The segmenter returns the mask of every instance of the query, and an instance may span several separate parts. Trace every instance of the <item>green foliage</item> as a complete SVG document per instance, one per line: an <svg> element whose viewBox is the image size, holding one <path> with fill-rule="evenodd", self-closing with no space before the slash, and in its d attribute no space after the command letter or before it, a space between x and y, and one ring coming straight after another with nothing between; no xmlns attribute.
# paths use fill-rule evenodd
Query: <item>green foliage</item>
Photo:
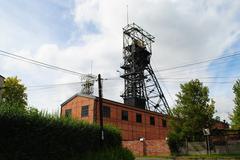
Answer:
<svg viewBox="0 0 240 160"><path fill-rule="evenodd" d="M22 83L21 85L21 80L16 77L9 77L4 80L3 89L4 87L3 91L2 98L5 103L9 104L9 106L14 107L16 106L22 108L24 110L27 104L27 94L25 93L26 89L26 88Z"/></svg>
<svg viewBox="0 0 240 160"><path fill-rule="evenodd" d="M134 160L135 158L132 152L125 148L119 147L115 147L117 148L112 148L106 149L102 151L94 152L89 152L81 157L81 159L88 160Z"/></svg>
<svg viewBox="0 0 240 160"><path fill-rule="evenodd" d="M235 95L234 101L235 105L234 109L233 110L233 115L230 116L231 121L231 125L233 129L240 129L240 79L238 80L237 80L233 87L233 91Z"/></svg>
<svg viewBox="0 0 240 160"><path fill-rule="evenodd" d="M173 110L174 115L178 120L173 122L175 122L175 127L179 126L181 128L177 128L182 131L184 136L187 135L194 136L196 133L201 132L203 128L207 127L211 127L213 123L213 115L215 111L214 106L215 102L214 101L209 99L209 92L208 87L204 86L203 85L198 79L196 79L184 84L181 84L181 92L180 92L176 95L178 99L175 101L177 102L176 106Z"/></svg>
<svg viewBox="0 0 240 160"><path fill-rule="evenodd" d="M181 151L179 150L180 148L183 144L182 138L183 139L181 134L173 131L171 131L168 136L168 140L167 142L172 154L175 155L173 154L177 154Z"/></svg>
<svg viewBox="0 0 240 160"><path fill-rule="evenodd" d="M173 146L173 144L182 144L181 142L185 140L186 138L196 140L202 135L202 129L208 127L210 129L214 121L213 120L213 115L215 111L214 106L215 102L209 99L209 88L205 86L197 79L184 84L180 84L181 91L176 95L178 99L176 101L176 106L173 110L173 118L170 123L171 128L171 132L169 134L169 138L170 148L172 145L172 151L178 151L179 146Z"/></svg>
<svg viewBox="0 0 240 160"><path fill-rule="evenodd" d="M96 125L91 125L85 122L73 120L74 119L61 118L55 117L42 112L38 112L36 109L30 108L24 111L23 111L17 107L1 106L7 104L1 104L0 109L0 155L1 159L38 160L63 160L61 159L67 160L80 159L87 153L93 151L99 153L104 152L109 148L121 148L121 139L120 132L116 129L108 126L104 128L105 134L105 139L103 145L100 145L100 128ZM120 154L119 157L126 156ZM110 152L105 154L111 154Z"/></svg>

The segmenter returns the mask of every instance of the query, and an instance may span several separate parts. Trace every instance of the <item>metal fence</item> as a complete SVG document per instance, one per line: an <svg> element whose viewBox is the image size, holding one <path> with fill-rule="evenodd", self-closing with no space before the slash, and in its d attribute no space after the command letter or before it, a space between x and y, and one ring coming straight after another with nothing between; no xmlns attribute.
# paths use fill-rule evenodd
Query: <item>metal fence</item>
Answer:
<svg viewBox="0 0 240 160"><path fill-rule="evenodd" d="M219 154L240 154L240 130L233 130L225 129L227 130L222 129L224 130L215 130L211 131L211 135L209 137L205 137L205 140L201 141L190 141L186 140L186 142L182 148L181 149L182 154L212 154L210 153Z"/></svg>

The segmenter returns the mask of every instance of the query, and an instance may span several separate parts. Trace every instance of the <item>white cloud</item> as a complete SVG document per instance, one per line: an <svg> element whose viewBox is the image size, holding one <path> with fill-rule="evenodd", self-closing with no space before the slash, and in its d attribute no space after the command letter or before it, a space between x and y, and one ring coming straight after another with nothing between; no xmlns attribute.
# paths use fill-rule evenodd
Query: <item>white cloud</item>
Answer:
<svg viewBox="0 0 240 160"><path fill-rule="evenodd" d="M189 0L185 1L151 0L140 0L130 1L124 0L120 1L98 0L76 0L73 11L74 21L79 26L79 32L83 34L79 38L83 43L79 45L71 45L64 48L56 44L45 44L38 47L36 54L28 56L41 61L85 73L90 73L91 60L93 63L93 74L102 73L104 77L113 77L118 76L117 70L122 62L122 28L126 23L126 6L128 3L130 22L135 22L154 36L156 41L153 45L153 53L152 58L153 66L157 69L163 68L169 66L175 66L187 62L192 62L208 58L219 57L225 49L235 42L239 31L239 27L240 23L237 19L237 15L240 8L239 1L232 1L228 3L224 1L208 1L203 0L199 1ZM31 82L46 83L62 83L72 81L78 81L79 77L70 76L52 71L48 71L41 69L36 77L41 80L36 80L32 68L24 69L24 71L32 73ZM195 78L206 76L211 76L213 73L207 70L208 65L204 64L196 73L196 67L187 70L171 72L160 72L160 76L185 77ZM57 93L52 95L52 100L41 102L34 95L31 102L36 105L59 106L59 102L55 101L53 97L60 97L62 101L73 94L73 88L67 89L65 87L64 92L60 89ZM116 100L120 100L119 96L122 89L122 84L120 80L116 82L105 82L106 89L104 94L106 98L110 98ZM231 112L229 99L222 103L215 93L213 97L217 99L217 104L223 104L221 108L217 108L220 113ZM164 83L174 99L176 93L179 89L179 85L175 83ZM47 94L42 96L48 99L49 95ZM171 105L170 97L165 93ZM96 27L98 32L91 32ZM16 64L20 69L23 64ZM8 71L7 64L4 71ZM20 77L26 81L27 77ZM114 88L112 90L106 88Z"/></svg>
<svg viewBox="0 0 240 160"><path fill-rule="evenodd" d="M99 8L99 1L97 0L77 0L75 1L76 7L74 13L75 16L74 17L75 22L77 23L81 31L84 32L88 31L89 27L88 29L89 26L94 27L94 25L100 25Z"/></svg>

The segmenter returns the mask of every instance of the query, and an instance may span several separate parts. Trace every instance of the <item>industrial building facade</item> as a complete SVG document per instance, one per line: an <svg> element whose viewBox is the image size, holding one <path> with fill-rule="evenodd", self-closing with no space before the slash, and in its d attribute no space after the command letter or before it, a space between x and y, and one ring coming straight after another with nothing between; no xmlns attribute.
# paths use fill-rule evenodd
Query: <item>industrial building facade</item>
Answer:
<svg viewBox="0 0 240 160"><path fill-rule="evenodd" d="M103 120L104 124L112 124L120 129L123 141L123 145L133 151L137 155L150 155L169 154L170 152L166 143L166 139L169 128L168 125L168 117L160 113L150 111L130 106L120 103L105 99L103 99ZM90 123L100 123L100 117L98 101L98 97L86 95L76 94L64 102L61 106L61 116L70 116L75 119L84 120Z"/></svg>
<svg viewBox="0 0 240 160"><path fill-rule="evenodd" d="M123 145L133 151L137 155L152 155L169 154L170 152L166 140L167 134L169 130L168 123L168 116L171 112L169 106L155 74L151 66L150 60L152 53L152 44L154 41L155 37L134 23L132 24L128 24L123 29L123 59L124 61L120 68L125 71L120 77L124 79L124 92L120 96L123 98L124 104L105 99L103 99L102 107L103 117L103 124L111 124L117 127L121 130ZM94 78L90 78L95 76L89 76L90 79L83 83L81 94L82 92L86 95L77 94L73 96L61 105L61 116L70 116L75 119L84 120L88 121L90 123L95 123L100 124L99 99L98 97L92 96ZM101 78L99 74L99 86L101 86Z"/></svg>

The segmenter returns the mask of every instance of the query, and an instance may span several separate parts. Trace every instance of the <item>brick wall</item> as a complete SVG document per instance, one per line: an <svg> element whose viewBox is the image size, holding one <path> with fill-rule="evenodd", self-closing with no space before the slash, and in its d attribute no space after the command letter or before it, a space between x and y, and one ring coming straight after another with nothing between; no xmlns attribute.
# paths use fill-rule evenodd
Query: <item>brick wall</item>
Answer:
<svg viewBox="0 0 240 160"><path fill-rule="evenodd" d="M94 121L94 99L85 97L76 97L74 98L63 106L62 105L61 112L61 116L65 116L65 112L67 109L71 109L72 110L72 114L71 116L75 119L84 120L90 123L93 123ZM89 106L88 115L89 116L81 117L81 114L82 106L87 106L85 105Z"/></svg>
<svg viewBox="0 0 240 160"><path fill-rule="evenodd" d="M228 129L229 128L229 124L228 123L224 121L222 122L223 121L218 121L216 120L214 124L212 129Z"/></svg>
<svg viewBox="0 0 240 160"><path fill-rule="evenodd" d="M146 140L142 142L141 143L138 139L137 141L123 141L123 147L125 147L132 151L133 152L135 156L151 156L166 155L170 155L170 151L168 146L165 140Z"/></svg>
<svg viewBox="0 0 240 160"><path fill-rule="evenodd" d="M163 155L170 155L170 151L168 145L165 140L147 140L145 141L146 145L145 143L146 149L146 155L150 156Z"/></svg>
<svg viewBox="0 0 240 160"><path fill-rule="evenodd" d="M121 130L122 138L126 141L130 141L139 140L140 137L143 137L148 140L151 139L160 139L165 140L166 137L169 129L168 124L168 119L159 113L144 110L133 107L128 106L120 103L116 103L112 101L104 100L103 101L103 105L106 106L110 107L111 112L109 118L104 118L104 124L108 123L113 125L117 127ZM127 111L128 113L128 120L122 120L122 110ZM142 118L142 122L140 123L136 122L136 114L141 114ZM99 124L99 108L97 100L96 101L96 106L97 114L96 112L97 117L97 121ZM155 121L155 124L153 125L150 124L150 117L154 117ZM167 120L167 126L165 127L162 122L164 118Z"/></svg>
<svg viewBox="0 0 240 160"><path fill-rule="evenodd" d="M127 148L133 152L135 156L142 156L144 155L143 151L144 153L143 146L143 142L137 141L122 141L122 143L123 147Z"/></svg>
<svg viewBox="0 0 240 160"><path fill-rule="evenodd" d="M120 129L123 141L123 146L128 148L137 156L147 155L151 156L164 155L169 155L170 153L168 146L166 143L165 139L167 135L169 128L167 122L167 126L163 126L163 119L168 122L167 117L159 113L144 110L129 106L123 104L108 100L104 99L103 102L103 106L106 106L110 108L110 117L106 118L103 118L105 124L112 124ZM91 98L79 96L70 98L70 100L63 104L61 110L61 115L64 116L67 109L72 109L72 117L76 119L89 121L87 122L92 123L99 123L100 118L99 113L99 109L98 102L97 98ZM89 108L89 113L87 117L81 117L81 107L88 104ZM122 110L127 111L128 113L128 120L122 120ZM136 121L136 114L141 114L142 120L140 123ZM154 117L155 121L154 125L150 124L150 117ZM140 143L139 138L144 137L145 141Z"/></svg>

